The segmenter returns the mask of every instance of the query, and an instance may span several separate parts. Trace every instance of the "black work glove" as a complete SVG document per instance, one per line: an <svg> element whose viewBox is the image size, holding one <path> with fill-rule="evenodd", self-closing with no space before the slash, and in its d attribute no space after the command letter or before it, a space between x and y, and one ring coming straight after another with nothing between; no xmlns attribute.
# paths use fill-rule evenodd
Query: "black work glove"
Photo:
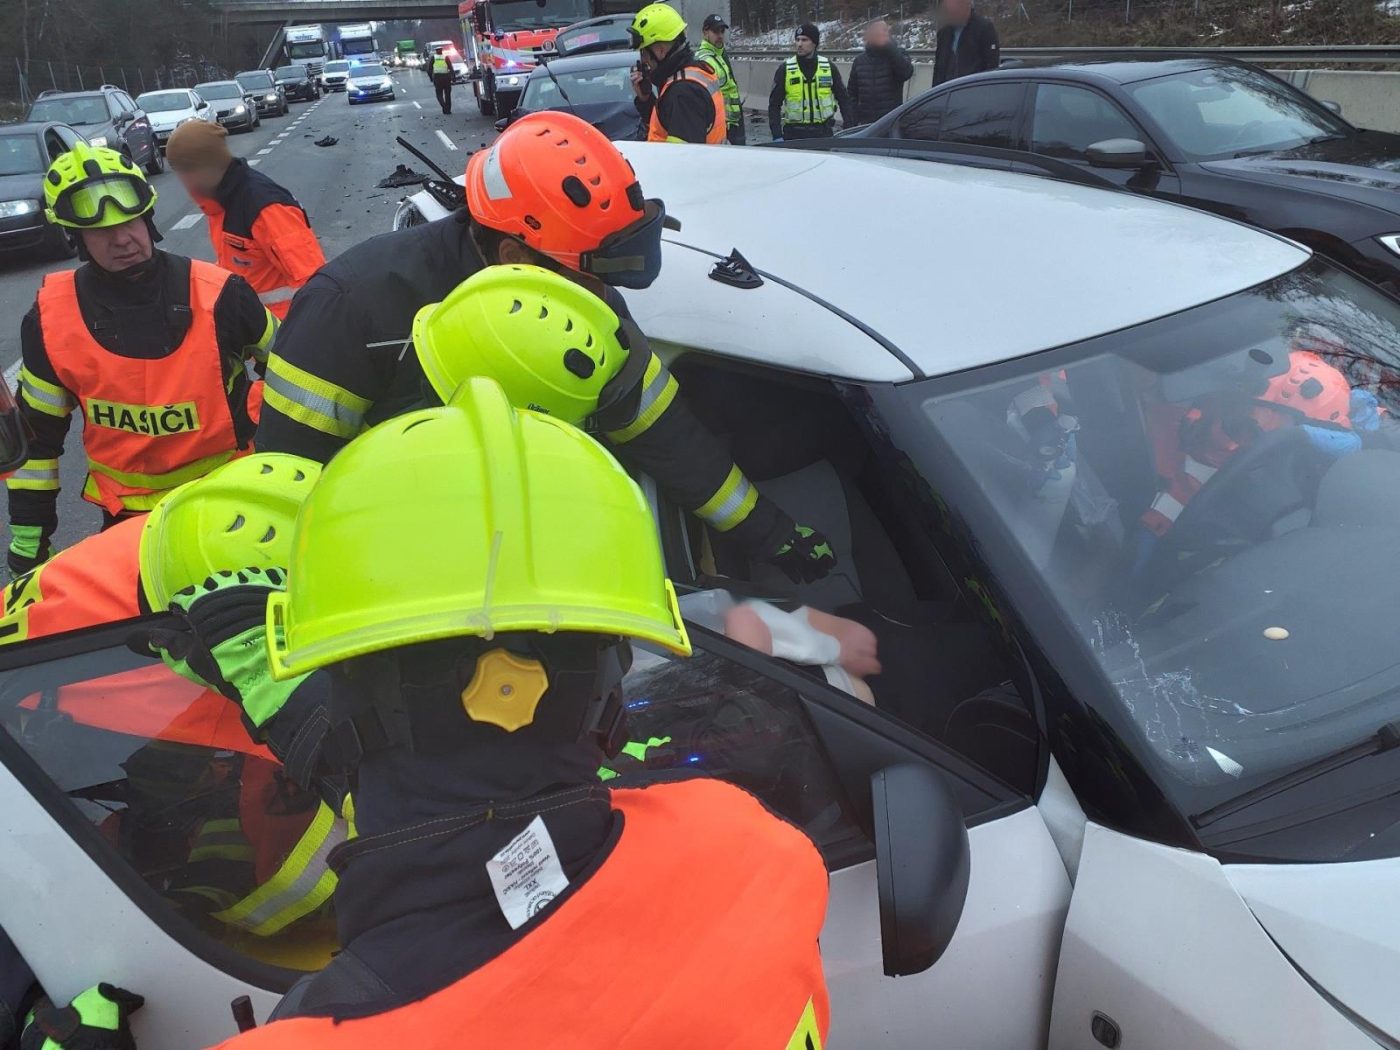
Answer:
<svg viewBox="0 0 1400 1050"><path fill-rule="evenodd" d="M798 524L794 526L792 533L768 560L786 574L793 583L809 583L822 579L832 571L838 562L827 538L820 532L810 527Z"/></svg>
<svg viewBox="0 0 1400 1050"><path fill-rule="evenodd" d="M39 1000L29 1018L20 1040L20 1050L134 1050L136 1046L129 1024L129 1016L144 1005L145 998L104 982L76 996L68 1007L58 1008L46 997Z"/></svg>

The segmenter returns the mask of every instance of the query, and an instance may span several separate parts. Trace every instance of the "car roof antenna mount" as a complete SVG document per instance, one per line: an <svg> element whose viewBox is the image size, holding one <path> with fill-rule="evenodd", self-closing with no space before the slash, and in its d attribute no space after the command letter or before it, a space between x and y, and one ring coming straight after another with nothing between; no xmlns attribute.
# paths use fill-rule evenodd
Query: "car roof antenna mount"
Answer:
<svg viewBox="0 0 1400 1050"><path fill-rule="evenodd" d="M716 262L709 274L710 278L733 287L745 290L756 289L764 284L763 279L739 251L736 247L727 257Z"/></svg>

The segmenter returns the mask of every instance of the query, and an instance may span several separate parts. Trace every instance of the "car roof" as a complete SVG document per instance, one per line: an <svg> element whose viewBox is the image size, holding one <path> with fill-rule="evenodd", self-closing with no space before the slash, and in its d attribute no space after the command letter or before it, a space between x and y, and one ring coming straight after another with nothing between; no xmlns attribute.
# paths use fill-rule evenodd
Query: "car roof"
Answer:
<svg viewBox="0 0 1400 1050"><path fill-rule="evenodd" d="M1128 84L1175 74L1217 67L1242 67L1242 63L1210 56L1166 52L1155 54L1108 53L1093 58L1059 61L1052 59L1044 61L1033 60L1023 65L1008 67L976 75L977 80L996 79L1094 79L1121 84ZM957 84L967 84L965 78Z"/></svg>
<svg viewBox="0 0 1400 1050"><path fill-rule="evenodd" d="M194 91L204 87L228 85L226 86L239 87L237 80L231 79L219 80L203 82L196 85Z"/></svg>
<svg viewBox="0 0 1400 1050"><path fill-rule="evenodd" d="M899 158L838 155L776 148L724 149L676 144L618 142L648 194L664 197L667 212L683 224L664 238L719 259L736 248L756 269L851 318L918 374L937 375L1007 360L1130 327L1235 293L1298 267L1310 254L1292 242L1209 214L1129 194L1021 174ZM784 316L766 316L755 305L744 353L756 361L800 370L806 357ZM848 379L887 376L889 361L863 363L856 358L840 366ZM741 293L726 301L744 310Z"/></svg>
<svg viewBox="0 0 1400 1050"><path fill-rule="evenodd" d="M0 124L0 134L5 136L23 134L40 134L52 127L65 126L61 121L23 121L11 123Z"/></svg>
<svg viewBox="0 0 1400 1050"><path fill-rule="evenodd" d="M532 71L532 76L547 78L548 74L543 67L547 65L555 74L634 65L637 60L635 51L610 50L606 51L589 52L573 56L554 58Z"/></svg>

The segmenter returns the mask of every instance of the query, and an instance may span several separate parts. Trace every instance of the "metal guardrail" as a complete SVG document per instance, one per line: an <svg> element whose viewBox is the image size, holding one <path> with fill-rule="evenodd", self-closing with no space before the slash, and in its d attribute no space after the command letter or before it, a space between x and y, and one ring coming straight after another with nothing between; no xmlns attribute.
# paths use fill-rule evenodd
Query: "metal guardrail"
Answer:
<svg viewBox="0 0 1400 1050"><path fill-rule="evenodd" d="M1008 47L1002 49L1003 59L1042 60L1062 58L1081 59L1152 54L1198 55L1239 60L1261 65L1308 65L1322 67L1338 65L1400 65L1400 45L1341 45L1337 46L1268 46L1223 48L1209 47L1187 48L1063 47ZM744 47L741 41L735 41L730 53L735 58L760 58L788 55L792 49L780 47ZM934 49L912 49L907 52L914 61L932 61L935 55ZM826 55L850 58L860 53L859 49L823 50Z"/></svg>

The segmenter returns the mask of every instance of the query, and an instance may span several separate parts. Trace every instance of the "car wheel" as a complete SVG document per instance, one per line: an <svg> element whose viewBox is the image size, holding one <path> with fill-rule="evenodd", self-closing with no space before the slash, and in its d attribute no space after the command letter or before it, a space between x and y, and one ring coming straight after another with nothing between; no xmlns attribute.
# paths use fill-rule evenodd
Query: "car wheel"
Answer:
<svg viewBox="0 0 1400 1050"><path fill-rule="evenodd" d="M481 114L488 117L494 117L496 114L495 106L491 99L485 96L478 96L477 100Z"/></svg>
<svg viewBox="0 0 1400 1050"><path fill-rule="evenodd" d="M147 163L144 170L149 175L153 176L163 173L165 169L165 158L159 147L153 141L151 144L151 158Z"/></svg>

